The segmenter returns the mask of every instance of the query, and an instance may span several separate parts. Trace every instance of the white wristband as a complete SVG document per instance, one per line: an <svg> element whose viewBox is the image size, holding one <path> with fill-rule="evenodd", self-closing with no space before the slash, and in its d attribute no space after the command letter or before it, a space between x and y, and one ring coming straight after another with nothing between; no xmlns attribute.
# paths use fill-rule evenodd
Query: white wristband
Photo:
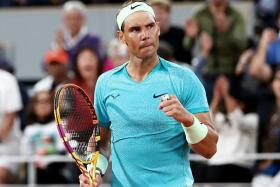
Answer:
<svg viewBox="0 0 280 187"><path fill-rule="evenodd" d="M102 177L104 175L108 167L108 161L106 157L101 154L99 154L96 166L97 170L100 170L101 173L100 173Z"/></svg>
<svg viewBox="0 0 280 187"><path fill-rule="evenodd" d="M198 143L202 140L207 136L208 130L207 126L203 124L194 116L193 117L194 120L193 123L190 127L186 127L182 124L181 124L184 130L187 142L190 144L194 144Z"/></svg>
<svg viewBox="0 0 280 187"><path fill-rule="evenodd" d="M98 159L97 160L95 173L101 175L102 177L105 173L107 169L108 165L108 161L106 157L99 153L98 155ZM93 167L93 164L88 164L87 167L87 171L90 172ZM88 156L91 157L92 157L92 155Z"/></svg>

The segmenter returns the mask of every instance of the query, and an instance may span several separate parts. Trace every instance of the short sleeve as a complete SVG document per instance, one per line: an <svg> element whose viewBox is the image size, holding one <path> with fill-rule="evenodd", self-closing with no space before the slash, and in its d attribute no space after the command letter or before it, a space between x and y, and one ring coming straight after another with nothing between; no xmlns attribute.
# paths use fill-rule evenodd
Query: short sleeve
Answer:
<svg viewBox="0 0 280 187"><path fill-rule="evenodd" d="M98 120L99 120L99 125L102 126L108 126L110 125L110 121L108 115L105 103L105 98L104 96L106 92L106 88L107 82L106 84L105 76L103 75L101 75L97 81L95 89L94 100L94 105Z"/></svg>
<svg viewBox="0 0 280 187"><path fill-rule="evenodd" d="M8 75L6 81L6 88L4 96L4 108L5 112L9 112L8 113L12 112L16 112L22 109L22 104L19 87L15 77L12 76L12 75L6 74Z"/></svg>
<svg viewBox="0 0 280 187"><path fill-rule="evenodd" d="M182 86L182 98L184 99L183 104L186 109L190 112L194 114L196 113L209 112L209 107L207 99L205 90L202 84L193 71L190 70L186 72L186 74L184 76Z"/></svg>

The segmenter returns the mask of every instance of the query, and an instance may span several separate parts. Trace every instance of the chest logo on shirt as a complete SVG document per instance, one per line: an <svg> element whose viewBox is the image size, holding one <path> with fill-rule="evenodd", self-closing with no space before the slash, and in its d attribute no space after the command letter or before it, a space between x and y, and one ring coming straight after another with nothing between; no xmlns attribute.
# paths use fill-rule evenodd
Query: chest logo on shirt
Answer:
<svg viewBox="0 0 280 187"><path fill-rule="evenodd" d="M154 93L153 98L157 98L167 94L168 93L165 93L157 95L155 94Z"/></svg>
<svg viewBox="0 0 280 187"><path fill-rule="evenodd" d="M109 95L114 99L115 99L121 95L118 93L114 94Z"/></svg>

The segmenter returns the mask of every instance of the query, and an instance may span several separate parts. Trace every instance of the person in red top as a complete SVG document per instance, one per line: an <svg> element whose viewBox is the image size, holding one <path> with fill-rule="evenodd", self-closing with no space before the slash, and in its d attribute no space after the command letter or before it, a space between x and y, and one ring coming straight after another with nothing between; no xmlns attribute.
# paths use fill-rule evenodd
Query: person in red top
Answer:
<svg viewBox="0 0 280 187"><path fill-rule="evenodd" d="M91 100L93 103L93 99L95 84L98 77L101 74L102 70L102 66L100 58L98 56L97 52L91 47L89 47L85 45L85 46L81 47L76 56L73 63L74 67L74 76L72 80L72 83L77 85L81 87L84 90Z"/></svg>

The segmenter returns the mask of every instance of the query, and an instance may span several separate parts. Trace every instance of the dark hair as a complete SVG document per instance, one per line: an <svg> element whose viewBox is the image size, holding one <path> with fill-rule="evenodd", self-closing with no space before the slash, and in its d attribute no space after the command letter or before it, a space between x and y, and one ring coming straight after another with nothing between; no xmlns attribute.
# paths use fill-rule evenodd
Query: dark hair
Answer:
<svg viewBox="0 0 280 187"><path fill-rule="evenodd" d="M81 75L78 69L78 58L81 53L86 50L88 50L95 54L97 58L98 62L98 67L97 76L99 76L102 72L102 68L103 66L101 57L98 55L97 50L93 47L89 45L82 45L84 46L80 47L75 55L73 63L73 69L75 77L79 79L82 79Z"/></svg>
<svg viewBox="0 0 280 187"><path fill-rule="evenodd" d="M44 121L40 121L37 116L35 112L35 111L34 107L38 99L38 94L44 92L49 93L50 104L51 103L52 105L53 98L52 93L47 91L38 91L40 92L36 92L34 96L30 99L28 104L27 107L27 125L34 124L32 123L38 122L45 123L49 122L53 120L53 114L54 113L50 112L49 117L48 115Z"/></svg>
<svg viewBox="0 0 280 187"><path fill-rule="evenodd" d="M4 70L12 74L16 73L15 72L15 70L10 61L4 58L0 58L0 69Z"/></svg>

